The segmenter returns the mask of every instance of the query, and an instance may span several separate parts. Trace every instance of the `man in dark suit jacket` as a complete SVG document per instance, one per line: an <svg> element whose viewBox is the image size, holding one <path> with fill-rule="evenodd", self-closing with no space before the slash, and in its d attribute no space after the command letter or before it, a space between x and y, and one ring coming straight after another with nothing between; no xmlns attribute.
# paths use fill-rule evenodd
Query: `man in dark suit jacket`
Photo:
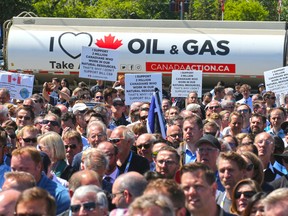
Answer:
<svg viewBox="0 0 288 216"><path fill-rule="evenodd" d="M117 145L118 149L118 156L117 165L119 169L120 173L118 174L126 173L130 171L135 171L141 174L143 174L150 169L149 163L147 159L140 156L131 151L131 147L134 142L134 133L125 126L119 126L113 130L110 137L109 141Z"/></svg>

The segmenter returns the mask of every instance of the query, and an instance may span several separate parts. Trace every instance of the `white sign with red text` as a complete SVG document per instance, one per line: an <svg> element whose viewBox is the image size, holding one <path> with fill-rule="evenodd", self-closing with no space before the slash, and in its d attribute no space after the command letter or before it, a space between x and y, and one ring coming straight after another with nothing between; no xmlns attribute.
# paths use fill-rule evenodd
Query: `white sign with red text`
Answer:
<svg viewBox="0 0 288 216"><path fill-rule="evenodd" d="M112 81L116 81L117 79L118 58L117 51L92 47L82 47L80 70L79 77L98 80Z"/></svg>
<svg viewBox="0 0 288 216"><path fill-rule="evenodd" d="M4 71L0 71L0 84L1 88L6 88L10 91L10 95L11 99L16 99L23 100L32 96L34 80L34 75L27 74L13 73Z"/></svg>
<svg viewBox="0 0 288 216"><path fill-rule="evenodd" d="M130 105L134 102L151 102L152 95L155 90L155 88L159 88L160 95L159 93L160 101L162 101L162 74L158 73L152 74L147 73L145 74L126 74L125 77L125 103L126 105Z"/></svg>
<svg viewBox="0 0 288 216"><path fill-rule="evenodd" d="M196 91L200 97L202 94L202 71L191 71L174 70L172 71L171 96L174 97L187 97L190 92L192 91Z"/></svg>

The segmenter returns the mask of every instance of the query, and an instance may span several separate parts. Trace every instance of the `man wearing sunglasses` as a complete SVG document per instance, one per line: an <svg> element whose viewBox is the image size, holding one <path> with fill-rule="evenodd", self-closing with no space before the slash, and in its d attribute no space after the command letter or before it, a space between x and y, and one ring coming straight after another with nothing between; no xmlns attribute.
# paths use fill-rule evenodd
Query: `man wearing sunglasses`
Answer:
<svg viewBox="0 0 288 216"><path fill-rule="evenodd" d="M150 170L153 171L155 170L155 164L152 157L152 145L156 140L156 139L153 135L148 133L143 133L145 134L140 135L137 140L136 142L137 154L145 158L149 161L150 165Z"/></svg>
<svg viewBox="0 0 288 216"><path fill-rule="evenodd" d="M27 125L20 130L17 135L18 145L20 147L28 146L32 146L36 147L37 143L37 136L39 135L39 131L38 130L35 126L29 125Z"/></svg>
<svg viewBox="0 0 288 216"><path fill-rule="evenodd" d="M85 215L90 216L100 216L107 215L108 213L108 203L107 198L104 192L98 187L94 185L84 185L77 188L72 197L71 202L71 207L70 209L72 214L70 215L75 216Z"/></svg>
<svg viewBox="0 0 288 216"><path fill-rule="evenodd" d="M32 112L32 108L28 107L21 106L17 108L16 113L16 124L18 128L18 130L22 128L27 125L33 125L35 116L33 110Z"/></svg>
<svg viewBox="0 0 288 216"><path fill-rule="evenodd" d="M45 132L53 131L59 134L60 134L61 131L60 118L56 115L52 113L48 114L44 117L44 118L42 122L42 126L41 128L42 134L47 133Z"/></svg>
<svg viewBox="0 0 288 216"><path fill-rule="evenodd" d="M75 155L81 152L83 148L82 139L80 134L75 130L71 130L73 129L69 130L62 135L62 139L65 147L66 155L66 156L68 163L69 164L71 165Z"/></svg>
<svg viewBox="0 0 288 216"><path fill-rule="evenodd" d="M131 146L133 145L135 138L135 134L129 129L125 126L119 126L113 130L110 137L109 141L117 146L119 151L118 156L117 164L120 171L120 174L125 173L131 171L135 171L140 173L143 174L150 169L149 163L147 159L140 156L131 151Z"/></svg>

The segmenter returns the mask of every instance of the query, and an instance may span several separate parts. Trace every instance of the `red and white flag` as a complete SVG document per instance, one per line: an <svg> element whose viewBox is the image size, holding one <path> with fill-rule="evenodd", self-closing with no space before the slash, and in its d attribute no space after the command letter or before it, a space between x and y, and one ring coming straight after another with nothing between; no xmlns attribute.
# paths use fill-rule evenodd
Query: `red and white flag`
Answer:
<svg viewBox="0 0 288 216"><path fill-rule="evenodd" d="M224 0L220 0L221 5L221 9L224 14L225 7L225 3Z"/></svg>
<svg viewBox="0 0 288 216"><path fill-rule="evenodd" d="M16 74L14 75L15 74L11 75L8 75L8 81L7 79L8 83L20 85L21 83L21 76Z"/></svg>

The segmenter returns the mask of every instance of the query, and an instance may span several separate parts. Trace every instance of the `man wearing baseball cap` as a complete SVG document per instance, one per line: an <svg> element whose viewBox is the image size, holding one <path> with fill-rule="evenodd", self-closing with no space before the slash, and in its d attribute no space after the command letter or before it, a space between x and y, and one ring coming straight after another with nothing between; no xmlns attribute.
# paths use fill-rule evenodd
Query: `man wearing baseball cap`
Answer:
<svg viewBox="0 0 288 216"><path fill-rule="evenodd" d="M196 155L197 161L206 165L215 172L216 179L218 188L218 190L223 191L224 191L224 188L221 183L219 179L216 163L216 161L221 150L221 145L219 141L213 135L209 134L204 134L203 137L198 140L195 145L196 145Z"/></svg>

